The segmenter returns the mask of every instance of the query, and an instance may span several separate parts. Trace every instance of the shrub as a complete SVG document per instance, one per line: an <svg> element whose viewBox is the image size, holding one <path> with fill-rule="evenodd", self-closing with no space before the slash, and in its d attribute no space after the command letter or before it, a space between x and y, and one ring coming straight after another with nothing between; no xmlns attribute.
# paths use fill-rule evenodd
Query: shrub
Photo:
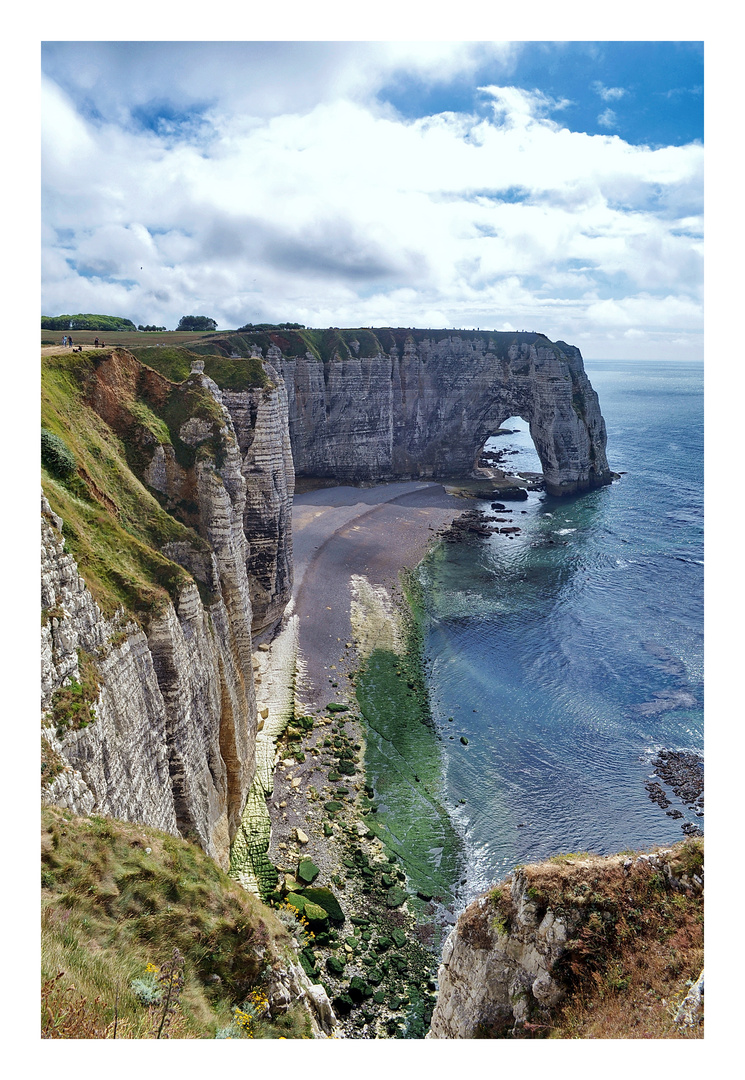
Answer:
<svg viewBox="0 0 745 1080"><path fill-rule="evenodd" d="M73 475L77 470L77 463L75 457L61 438L47 429L42 427L41 432L41 459L44 466L53 474L63 479Z"/></svg>

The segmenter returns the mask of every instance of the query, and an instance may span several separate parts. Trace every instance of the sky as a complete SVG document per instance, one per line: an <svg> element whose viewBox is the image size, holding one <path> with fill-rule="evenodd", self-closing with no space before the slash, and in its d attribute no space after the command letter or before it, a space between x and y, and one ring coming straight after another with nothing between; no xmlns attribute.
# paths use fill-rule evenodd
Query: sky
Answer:
<svg viewBox="0 0 745 1080"><path fill-rule="evenodd" d="M403 326L537 330L579 346L587 358L702 359L703 44L698 42L599 42L49 41L42 44L42 314L101 312L174 329L183 314L208 314L224 329L255 322L293 321L312 326Z"/></svg>

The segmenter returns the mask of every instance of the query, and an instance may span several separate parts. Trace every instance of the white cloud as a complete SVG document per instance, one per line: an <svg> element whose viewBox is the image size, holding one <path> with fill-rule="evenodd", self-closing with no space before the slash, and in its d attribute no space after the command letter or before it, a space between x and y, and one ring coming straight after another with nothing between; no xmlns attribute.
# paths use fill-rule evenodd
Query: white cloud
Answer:
<svg viewBox="0 0 745 1080"><path fill-rule="evenodd" d="M623 88L619 87L606 87L600 81L595 81L592 85L596 93L605 101L612 101L619 100L626 95L627 91Z"/></svg>
<svg viewBox="0 0 745 1080"><path fill-rule="evenodd" d="M617 126L617 117L615 112L608 107L604 112L598 115L597 120L598 124L607 128L612 128Z"/></svg>
<svg viewBox="0 0 745 1080"><path fill-rule="evenodd" d="M484 88L494 100L494 118L447 113L410 121L349 94L325 93L314 105L264 116L238 111L225 98L203 111L198 137L176 142L168 132L133 130L129 122L84 118L69 96L48 79L44 87L43 183L45 204L44 313L95 309L125 315L136 321L174 326L181 315L198 311L215 317L223 327L276 318L316 325L511 325L531 327L571 342L589 325L599 349L605 342L596 332L605 325L642 330L673 326L695 335L700 326L701 251L700 230L702 147L696 145L655 150L629 145L617 136L573 133L558 122L563 103L509 86ZM436 43L406 60L425 73L448 61L463 71L474 56ZM410 46L391 45L390 71Z"/></svg>

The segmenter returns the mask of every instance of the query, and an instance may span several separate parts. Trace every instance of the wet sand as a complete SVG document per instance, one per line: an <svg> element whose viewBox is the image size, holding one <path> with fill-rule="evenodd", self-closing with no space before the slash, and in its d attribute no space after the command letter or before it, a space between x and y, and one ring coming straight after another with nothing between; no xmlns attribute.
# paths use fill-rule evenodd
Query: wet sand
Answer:
<svg viewBox="0 0 745 1080"><path fill-rule="evenodd" d="M400 595L399 572L404 567L414 567L423 557L437 532L465 508L463 500L446 492L442 485L434 483L399 482L363 489L348 487L328 488L296 495L293 514L293 540L295 564L295 614L299 621L299 649L302 678L298 696L322 708L337 697L345 697L350 689L345 672L355 664L350 617L352 575L364 575L372 585L384 585L394 598Z"/></svg>

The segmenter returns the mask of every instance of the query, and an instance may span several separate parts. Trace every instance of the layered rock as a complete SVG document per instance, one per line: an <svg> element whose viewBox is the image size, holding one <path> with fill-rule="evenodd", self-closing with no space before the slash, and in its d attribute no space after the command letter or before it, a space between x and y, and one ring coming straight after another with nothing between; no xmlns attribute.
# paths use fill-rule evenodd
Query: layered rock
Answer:
<svg viewBox="0 0 745 1080"><path fill-rule="evenodd" d="M596 395L585 373L579 350L562 342L552 343L541 334L433 334L413 330L402 343L363 358L352 348L325 361L309 349L303 356L276 357L275 362L287 386L292 450L297 474L333 477L347 483L423 477L471 476L483 444L509 416L517 415L529 422L531 434L541 461L547 490L554 494L569 494L610 483L611 475L605 453L606 431Z"/></svg>
<svg viewBox="0 0 745 1080"><path fill-rule="evenodd" d="M173 446L138 430L146 480L170 502L189 502L197 534L163 544L162 554L188 571L150 610L136 619L122 609L107 618L88 589L61 535L63 522L42 500L42 708L45 737L68 765L42 793L45 800L84 814L97 811L122 819L140 821L195 840L226 869L229 863L229 845L236 832L255 769L256 706L252 670L252 601L247 568L249 547L244 529L246 489L241 452L232 422L215 383L196 372L179 391L187 402L198 402L198 415L180 416L177 439L194 453L192 466L178 461ZM119 353L100 365L87 391L88 401L108 423L123 425L121 411L140 376L136 360ZM92 723L55 724L55 693L71 683L83 683L82 664L96 671L97 690ZM119 516L114 500L96 487L98 501ZM150 402L159 395L149 386Z"/></svg>
<svg viewBox="0 0 745 1080"><path fill-rule="evenodd" d="M445 943L438 975L439 991L428 1038L445 1039L505 1036L534 1021L544 1028L551 1023L552 1010L566 998L571 989L574 966L587 967L589 957L599 957L603 948L614 948L614 926L625 909L643 908L650 903L649 897L701 897L703 889L702 855L692 859L684 844L650 854L602 857L577 855L562 862L521 867L499 887L473 901L461 915ZM620 937L633 943L634 932L624 925ZM673 932L672 918L664 930L667 935ZM677 910L674 900L670 899L671 912ZM649 942L642 942L641 949L649 948ZM636 911L643 923L643 911Z"/></svg>
<svg viewBox="0 0 745 1080"><path fill-rule="evenodd" d="M284 382L269 363L264 367L271 380L271 387L245 391L222 390L222 400L232 419L242 459L241 469L246 483L246 499L244 513L244 533L250 539L246 565L251 587L254 635L259 635L278 623L292 593L293 577L291 514L294 489L294 467L289 434L287 393Z"/></svg>

